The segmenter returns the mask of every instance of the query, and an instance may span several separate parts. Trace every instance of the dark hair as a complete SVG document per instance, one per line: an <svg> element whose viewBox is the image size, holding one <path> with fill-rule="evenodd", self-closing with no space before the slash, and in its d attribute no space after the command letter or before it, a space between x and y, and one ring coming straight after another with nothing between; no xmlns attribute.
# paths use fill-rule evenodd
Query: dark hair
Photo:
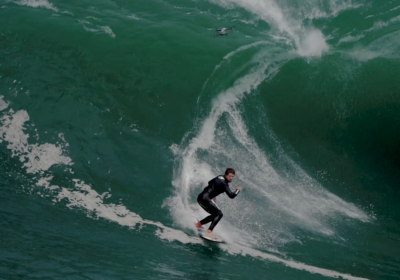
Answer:
<svg viewBox="0 0 400 280"><path fill-rule="evenodd" d="M235 174L235 170L232 168L227 168L225 172L225 175L231 174Z"/></svg>

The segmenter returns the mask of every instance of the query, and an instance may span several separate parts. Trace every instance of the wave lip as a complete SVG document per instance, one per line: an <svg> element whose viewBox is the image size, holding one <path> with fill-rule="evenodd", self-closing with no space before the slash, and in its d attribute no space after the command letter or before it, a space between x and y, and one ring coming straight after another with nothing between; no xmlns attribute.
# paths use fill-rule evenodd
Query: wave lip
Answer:
<svg viewBox="0 0 400 280"><path fill-rule="evenodd" d="M305 34L300 38L299 49L299 53L301 56L310 57L321 57L323 53L328 52L329 48L321 31L317 29L310 29L305 32L302 32Z"/></svg>
<svg viewBox="0 0 400 280"><path fill-rule="evenodd" d="M22 0L14 2L15 3L22 6L26 6L36 8L44 8L52 10L58 12L58 8L57 8L51 3L46 0Z"/></svg>
<svg viewBox="0 0 400 280"><path fill-rule="evenodd" d="M302 21L307 18L311 17L312 13L316 13L315 6L310 12L301 7L301 12L296 12L297 17L292 14L296 14L288 12L289 8L272 0L210 0L211 2L222 6L229 9L238 6L256 15L260 19L268 23L278 32L288 36L292 42L293 47L297 50L299 55L306 57L320 57L323 53L328 51L329 48L321 31L312 27L304 27ZM335 5L331 5L331 9L337 13L341 10L348 8L347 6L343 7L336 7ZM300 17L299 14L303 14ZM321 14L320 17L324 17Z"/></svg>

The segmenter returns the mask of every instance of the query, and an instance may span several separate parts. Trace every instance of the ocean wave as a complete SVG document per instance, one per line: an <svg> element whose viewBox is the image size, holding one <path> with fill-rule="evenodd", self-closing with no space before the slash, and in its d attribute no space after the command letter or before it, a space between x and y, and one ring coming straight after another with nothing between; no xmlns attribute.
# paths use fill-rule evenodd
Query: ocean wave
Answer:
<svg viewBox="0 0 400 280"><path fill-rule="evenodd" d="M52 10L58 12L58 8L57 8L51 3L46 0L19 0L21 1L16 1L15 3L22 6L26 6L36 8L44 8Z"/></svg>

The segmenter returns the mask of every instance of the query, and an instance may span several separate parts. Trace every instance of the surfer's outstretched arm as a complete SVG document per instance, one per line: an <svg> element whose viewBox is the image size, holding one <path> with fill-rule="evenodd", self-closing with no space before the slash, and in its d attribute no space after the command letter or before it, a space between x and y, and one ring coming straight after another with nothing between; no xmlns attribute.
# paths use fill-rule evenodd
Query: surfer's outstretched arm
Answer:
<svg viewBox="0 0 400 280"><path fill-rule="evenodd" d="M232 192L228 185L226 183L225 187L225 191L228 196L228 197L232 199L236 197L241 190L242 188L240 187L236 188L235 192Z"/></svg>

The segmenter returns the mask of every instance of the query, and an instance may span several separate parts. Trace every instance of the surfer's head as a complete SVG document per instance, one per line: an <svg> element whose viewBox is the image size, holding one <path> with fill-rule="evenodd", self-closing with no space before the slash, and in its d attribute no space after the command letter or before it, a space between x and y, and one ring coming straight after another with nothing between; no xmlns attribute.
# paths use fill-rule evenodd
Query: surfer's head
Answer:
<svg viewBox="0 0 400 280"><path fill-rule="evenodd" d="M225 172L225 176L224 176L227 181L230 182L232 181L235 176L235 170L232 168L227 168Z"/></svg>

